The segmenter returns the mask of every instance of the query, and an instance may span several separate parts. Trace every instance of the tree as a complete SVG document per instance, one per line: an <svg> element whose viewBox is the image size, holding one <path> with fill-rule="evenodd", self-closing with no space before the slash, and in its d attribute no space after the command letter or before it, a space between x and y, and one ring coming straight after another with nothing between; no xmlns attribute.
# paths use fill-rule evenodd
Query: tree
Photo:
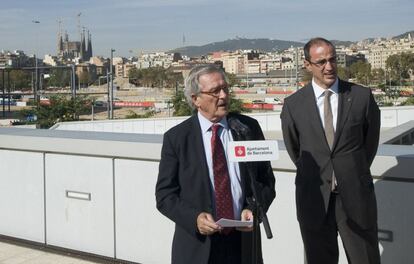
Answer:
<svg viewBox="0 0 414 264"><path fill-rule="evenodd" d="M170 68L166 69L162 67L156 66L158 67L154 67L143 69L138 69L134 68L129 71L129 77L132 83L136 85L140 85L148 87L174 88L176 87L176 84L183 84L183 78L181 73L177 73L173 72Z"/></svg>
<svg viewBox="0 0 414 264"><path fill-rule="evenodd" d="M8 85L7 81L10 81L10 85L12 90L16 90L16 89L20 90L22 89L29 88L31 85L31 72L22 70L18 70L14 69L9 71L6 70L4 74L4 80L7 87ZM4 82L3 81L1 71L0 74L0 83ZM6 78L10 78L9 80Z"/></svg>
<svg viewBox="0 0 414 264"><path fill-rule="evenodd" d="M371 66L368 62L358 61L350 66L350 77L354 79L359 83L365 85L369 85L372 78L371 73Z"/></svg>
<svg viewBox="0 0 414 264"><path fill-rule="evenodd" d="M195 112L194 111L188 104L184 95L184 93L181 89L181 91L179 91L172 97L172 101L174 109L174 111L173 115L176 116L186 116L190 115Z"/></svg>
<svg viewBox="0 0 414 264"><path fill-rule="evenodd" d="M385 71L383 69L379 68L377 69L372 69L371 75L372 77L372 81L377 84L381 84L384 81L385 77Z"/></svg>
<svg viewBox="0 0 414 264"><path fill-rule="evenodd" d="M414 53L400 53L402 54L397 54L389 56L386 61L386 65L387 69L390 69L390 78L394 81L400 83L402 78L403 79L408 78L410 77L409 72L410 70L414 70Z"/></svg>
<svg viewBox="0 0 414 264"><path fill-rule="evenodd" d="M25 110L20 113L25 119L28 114L33 114L37 116L37 123L40 128L49 128L58 122L70 121L74 121L79 120L79 115L89 112L91 101L88 97L80 96L74 98L70 98L61 95L59 96L56 95L49 98L49 104L38 104L37 107L32 110L32 112Z"/></svg>
<svg viewBox="0 0 414 264"><path fill-rule="evenodd" d="M165 76L165 80L166 79L164 83L165 87L172 88L174 88L179 85L183 85L184 83L184 81L182 73L178 72L179 73L174 72L170 69L167 69Z"/></svg>
<svg viewBox="0 0 414 264"><path fill-rule="evenodd" d="M227 73L225 73L228 83L229 87L240 86L240 81L235 74L225 72Z"/></svg>
<svg viewBox="0 0 414 264"><path fill-rule="evenodd" d="M90 74L86 71L82 71L79 75L79 81L82 87L82 84L88 86L88 84L91 78L90 79Z"/></svg>
<svg viewBox="0 0 414 264"><path fill-rule="evenodd" d="M251 112L251 110L244 107L243 104L242 100L236 98L234 93L230 93L229 96L230 96L229 103L229 112L235 113L250 112Z"/></svg>
<svg viewBox="0 0 414 264"><path fill-rule="evenodd" d="M349 69L344 67L338 66L337 69L337 74L340 79L347 81L349 78L350 72L349 74Z"/></svg>
<svg viewBox="0 0 414 264"><path fill-rule="evenodd" d="M51 69L50 73L50 77L48 81L48 85L54 87L58 87L62 88L63 87L67 87L70 85L71 71L68 69L58 68L54 68L56 69Z"/></svg>

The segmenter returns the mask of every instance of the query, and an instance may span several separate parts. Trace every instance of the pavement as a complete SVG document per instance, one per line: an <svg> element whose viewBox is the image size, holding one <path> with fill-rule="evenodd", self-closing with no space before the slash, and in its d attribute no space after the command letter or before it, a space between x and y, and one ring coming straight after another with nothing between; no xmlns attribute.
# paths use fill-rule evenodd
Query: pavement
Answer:
<svg viewBox="0 0 414 264"><path fill-rule="evenodd" d="M84 264L107 263L112 263L107 261L105 262L101 261L97 262L92 261L80 256L75 257L69 253L59 253L55 250L45 249L40 246L24 245L18 242L8 241L1 240L0 243L0 264Z"/></svg>

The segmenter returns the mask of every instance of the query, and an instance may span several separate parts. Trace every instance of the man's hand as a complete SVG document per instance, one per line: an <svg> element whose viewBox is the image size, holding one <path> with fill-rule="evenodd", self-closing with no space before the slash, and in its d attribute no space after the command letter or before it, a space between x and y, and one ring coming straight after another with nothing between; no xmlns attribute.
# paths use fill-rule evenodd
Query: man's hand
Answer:
<svg viewBox="0 0 414 264"><path fill-rule="evenodd" d="M215 221L212 215L208 213L204 212L203 212L199 214L197 218L197 225L199 233L203 235L210 235L220 231L221 229L221 227L215 223Z"/></svg>
<svg viewBox="0 0 414 264"><path fill-rule="evenodd" d="M241 214L241 220L244 221L249 221L253 220L253 215L252 211L248 209L244 209ZM237 230L244 232L249 232L253 231L253 225L246 227L238 227Z"/></svg>

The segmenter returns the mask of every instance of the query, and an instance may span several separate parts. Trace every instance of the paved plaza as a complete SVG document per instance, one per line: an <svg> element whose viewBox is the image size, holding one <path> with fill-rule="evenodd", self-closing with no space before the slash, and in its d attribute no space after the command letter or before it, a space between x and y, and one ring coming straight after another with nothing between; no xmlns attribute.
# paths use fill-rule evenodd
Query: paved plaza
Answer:
<svg viewBox="0 0 414 264"><path fill-rule="evenodd" d="M63 254L49 249L45 250L38 246L32 246L24 245L20 243L10 241L0 240L0 264L85 264L106 263L110 263L112 262L104 261L94 262L94 261L83 259L79 257L75 257L69 254Z"/></svg>

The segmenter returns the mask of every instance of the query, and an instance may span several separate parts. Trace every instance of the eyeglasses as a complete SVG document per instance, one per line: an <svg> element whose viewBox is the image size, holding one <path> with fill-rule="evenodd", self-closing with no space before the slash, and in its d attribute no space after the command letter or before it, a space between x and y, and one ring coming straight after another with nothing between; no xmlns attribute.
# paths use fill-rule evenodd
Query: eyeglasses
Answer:
<svg viewBox="0 0 414 264"><path fill-rule="evenodd" d="M314 65L318 67L323 67L329 62L331 64L336 64L337 62L337 57L335 56L333 57L332 57L328 59L323 59L319 61L313 62L309 60L308 61L309 63Z"/></svg>
<svg viewBox="0 0 414 264"><path fill-rule="evenodd" d="M223 90L224 93L228 94L229 92L229 88L226 86L222 86L224 87L219 87L211 91L202 91L198 92L201 94L205 94L215 97L219 97L222 90Z"/></svg>

